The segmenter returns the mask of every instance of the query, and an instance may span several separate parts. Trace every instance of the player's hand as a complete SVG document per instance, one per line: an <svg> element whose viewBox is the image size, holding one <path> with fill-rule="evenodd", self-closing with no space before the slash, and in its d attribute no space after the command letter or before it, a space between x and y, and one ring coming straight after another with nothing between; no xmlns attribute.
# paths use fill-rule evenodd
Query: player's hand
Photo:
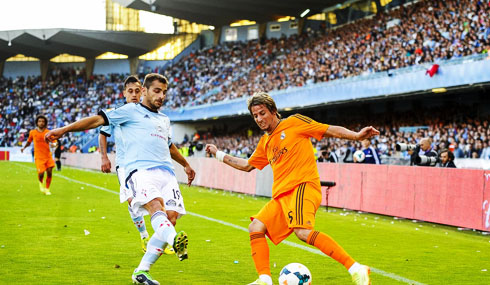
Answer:
<svg viewBox="0 0 490 285"><path fill-rule="evenodd" d="M23 146L21 149L21 152L22 154L25 149Z"/></svg>
<svg viewBox="0 0 490 285"><path fill-rule="evenodd" d="M188 166L184 167L184 171L185 171L188 177L188 181L187 185L190 186L193 181L195 177L195 172L190 165L186 165Z"/></svg>
<svg viewBox="0 0 490 285"><path fill-rule="evenodd" d="M380 134L380 133L378 130L371 126L363 128L361 131L358 132L356 136L358 141L362 140L367 139Z"/></svg>
<svg viewBox="0 0 490 285"><path fill-rule="evenodd" d="M217 147L215 145L211 144L207 144L205 148L205 149L207 153L212 155L215 156L217 151L218 151Z"/></svg>
<svg viewBox="0 0 490 285"><path fill-rule="evenodd" d="M61 127L56 129L52 130L47 133L46 133L45 137L45 141L49 143L49 142L53 142L60 138L64 133L64 132Z"/></svg>
<svg viewBox="0 0 490 285"><path fill-rule="evenodd" d="M110 173L111 171L111 163L108 157L107 156L103 156L101 159L101 171L104 173Z"/></svg>
<svg viewBox="0 0 490 285"><path fill-rule="evenodd" d="M52 148L56 148L57 146L57 141L53 141L55 142L52 142L48 145Z"/></svg>

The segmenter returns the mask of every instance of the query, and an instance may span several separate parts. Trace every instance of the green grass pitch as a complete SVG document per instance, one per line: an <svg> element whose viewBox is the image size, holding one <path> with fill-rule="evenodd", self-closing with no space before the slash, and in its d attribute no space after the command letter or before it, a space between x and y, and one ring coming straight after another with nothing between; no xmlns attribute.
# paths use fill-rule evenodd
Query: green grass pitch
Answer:
<svg viewBox="0 0 490 285"><path fill-rule="evenodd" d="M126 204L119 204L117 177L113 175L64 167L61 172L55 171L51 188L52 196L45 196L39 191L34 165L30 163L0 162L1 189L0 226L0 284L131 284L131 274L142 257L139 236L130 219ZM317 214L316 229L329 234L357 260L372 267L372 284L490 284L490 235L469 231L459 231L457 228L331 208L328 213L322 207ZM180 263L175 256L162 256L150 271L154 278L164 284L247 284L257 278L250 254L249 239L246 229L249 223L249 216L256 213L269 199L197 187L181 186L188 214L177 222L177 230L185 230L189 236L189 259ZM311 271L314 284L351 284L350 277L343 267L331 259L308 250L313 248L301 242L293 234L285 243L275 246L269 243L273 279L276 285L280 269L289 262L304 263Z"/></svg>

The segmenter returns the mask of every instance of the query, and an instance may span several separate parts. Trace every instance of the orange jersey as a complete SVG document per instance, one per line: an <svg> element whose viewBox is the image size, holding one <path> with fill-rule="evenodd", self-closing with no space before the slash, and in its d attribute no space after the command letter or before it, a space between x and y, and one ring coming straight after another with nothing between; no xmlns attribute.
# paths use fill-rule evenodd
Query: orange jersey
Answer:
<svg viewBox="0 0 490 285"><path fill-rule="evenodd" d="M52 154L50 150L49 145L44 139L45 135L50 130L46 129L45 128L43 132L41 132L36 129L29 131L29 135L28 142L34 142L34 156L35 160L45 160L52 159Z"/></svg>
<svg viewBox="0 0 490 285"><path fill-rule="evenodd" d="M304 182L310 182L319 184L320 180L316 163L316 159L312 150L311 137L321 140L321 139L330 125L320 123L299 114L295 114L281 121L274 131L270 134L266 134L262 136L255 151L248 161L248 163L258 169L263 169L268 163L272 167L274 178L272 193L273 198L292 190L298 185Z"/></svg>

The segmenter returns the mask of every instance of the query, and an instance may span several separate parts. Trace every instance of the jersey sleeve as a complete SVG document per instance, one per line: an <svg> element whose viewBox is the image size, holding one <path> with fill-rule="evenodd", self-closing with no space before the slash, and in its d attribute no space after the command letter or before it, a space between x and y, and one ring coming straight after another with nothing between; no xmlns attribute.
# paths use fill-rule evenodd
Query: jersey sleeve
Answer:
<svg viewBox="0 0 490 285"><path fill-rule="evenodd" d="M318 140L321 140L329 126L328 124L319 123L308 117L299 114L291 115L294 124L296 128L298 134L307 137L312 137Z"/></svg>
<svg viewBox="0 0 490 285"><path fill-rule="evenodd" d="M125 122L129 121L136 105L134 104L127 104L118 108L110 110L102 110L98 113L103 117L104 117L104 122L105 120L104 126L106 126L110 124L116 125L120 125L125 123Z"/></svg>
<svg viewBox="0 0 490 285"><path fill-rule="evenodd" d="M32 129L29 133L29 136L27 141L30 142L34 141L33 140L33 133Z"/></svg>
<svg viewBox="0 0 490 285"><path fill-rule="evenodd" d="M107 137L111 137L113 134L113 125L105 125L101 127L100 128L100 134L101 134Z"/></svg>
<svg viewBox="0 0 490 285"><path fill-rule="evenodd" d="M265 166L269 164L269 162L267 158L267 154L265 149L264 140L265 142L264 137L262 137L259 142L257 147L252 155L248 160L248 164L253 166L258 169L262 170Z"/></svg>

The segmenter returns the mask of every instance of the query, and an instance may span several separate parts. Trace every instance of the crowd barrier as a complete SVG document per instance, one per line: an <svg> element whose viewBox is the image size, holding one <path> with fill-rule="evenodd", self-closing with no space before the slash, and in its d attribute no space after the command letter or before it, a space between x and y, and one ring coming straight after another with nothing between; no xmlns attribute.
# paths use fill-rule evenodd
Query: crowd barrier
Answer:
<svg viewBox="0 0 490 285"><path fill-rule="evenodd" d="M318 167L321 180L335 181L337 185L329 190L329 206L398 217L425 221L485 231L490 231L490 171L486 170L457 169L387 165L341 164L319 163ZM210 158L191 158L187 159L196 172L196 176L193 185L243 193L270 197L273 178L271 169L268 165L263 171L242 172ZM96 169L100 169L100 154L65 154L64 164L72 166ZM178 180L183 183L187 183L187 176L180 165L176 165L175 169ZM326 189L322 189L324 198ZM114 156L110 154L110 159L113 160ZM325 198L321 205L325 205Z"/></svg>

